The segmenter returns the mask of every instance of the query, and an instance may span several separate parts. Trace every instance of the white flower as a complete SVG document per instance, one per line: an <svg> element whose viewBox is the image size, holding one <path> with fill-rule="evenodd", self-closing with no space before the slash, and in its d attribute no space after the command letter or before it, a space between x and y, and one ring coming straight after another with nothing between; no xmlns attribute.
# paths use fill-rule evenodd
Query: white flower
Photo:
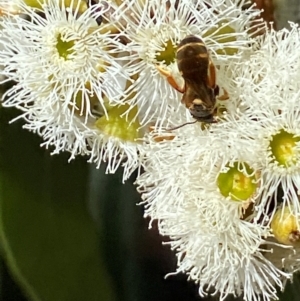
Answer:
<svg viewBox="0 0 300 301"><path fill-rule="evenodd" d="M252 9L241 10L241 6L247 2L243 1L238 5L231 1L210 1L208 5L205 1L168 1L169 6L165 2L152 0L146 1L123 1L111 17L120 21L124 28L123 31L128 42L127 46L131 61L127 69L137 77L134 83L129 87L129 91L134 93L134 96L127 100L130 105L137 105L139 109L139 119L142 124L149 122L158 123L166 119L166 113L169 107L177 107L181 95L167 83L166 78L157 70L158 66L171 73L182 87L183 83L175 61L176 48L180 41L188 35L196 35L201 37L211 53L213 62L217 64L225 64L226 60L233 60L238 49L246 48L251 42L251 38L248 33L252 19L260 13Z"/></svg>
<svg viewBox="0 0 300 301"><path fill-rule="evenodd" d="M296 25L292 25L291 31L283 30L279 32L272 30L263 38L258 38L258 48L247 60L243 65L236 65L233 72L235 77L232 83L232 88L228 88L230 94L237 94L239 105L239 120L237 130L253 141L253 151L257 152L259 160L257 161L258 167L261 171L264 186L259 207L261 211L268 214L267 218L273 216L268 211L270 206L274 206L274 195L278 189L282 189L282 196L279 201L293 208L295 214L300 214L300 206L298 198L300 187L300 133L299 129L300 113L299 93L300 85L300 55L297 50L300 46L300 32Z"/></svg>
<svg viewBox="0 0 300 301"><path fill-rule="evenodd" d="M22 11L29 15L31 21L25 20L17 16L5 16L0 22L3 27L1 44L4 49L0 53L0 63L5 67L2 73L9 79L17 82L4 96L4 106L13 106L18 108L23 112L18 118L26 119L24 127L39 134L44 140L43 144L53 152L70 151L72 160L76 155L87 155L90 162L94 162L98 168L102 161L107 162L107 172L113 173L120 165L124 166L124 179L128 178L132 171L138 167L138 156L139 144L136 140L141 137L140 124L136 121L129 120L122 116L129 107L122 105L117 107L111 106L118 102L123 93L128 76L122 65L125 61L122 55L123 47L119 39L119 34L111 32L110 25L103 15L109 8L98 5L91 6L84 12L79 12L79 4L66 7L59 1L45 1L40 9L36 10L23 4ZM131 112L126 114L133 119L137 111L131 108ZM99 17L103 18L103 24L98 26Z"/></svg>
<svg viewBox="0 0 300 301"><path fill-rule="evenodd" d="M102 161L106 163L106 173L114 173L121 165L123 168L123 180L126 180L140 165L140 161L138 156L141 145L138 139L142 136L139 122L130 122L123 116L128 107L114 107L108 111L109 120L106 116L93 119L91 118L86 123L67 108L61 105L62 101L46 105L44 97L35 100L34 106L24 109L20 108L25 112L17 118L23 117L26 122L23 127L40 135L44 141L42 145L51 150L53 155L65 151L70 152L70 160L75 158L78 154L87 156L89 162L94 163L98 169ZM58 100L61 95L54 94L53 96Z"/></svg>
<svg viewBox="0 0 300 301"><path fill-rule="evenodd" d="M105 113L104 95L109 98L115 97L119 98L123 93L123 87L116 79L116 75L121 76L126 80L126 75L116 56L123 51L117 36L109 33L106 25L97 26L96 20L103 12L103 8L97 5L93 6L82 13L79 12L80 5L67 7L59 1L44 1L41 9L30 8L24 3L20 3L21 11L30 17L30 21L18 16L4 16L0 23L3 28L0 34L2 45L4 49L0 54L0 64L5 66L3 74L10 80L16 81L17 85L13 89L12 95L5 100L4 105L9 106L19 105L24 107L31 104L33 100L43 94L45 98L49 90L55 90L57 94L64 95L63 104L86 118L92 115L94 108ZM27 97L20 97L19 92L24 88L31 92ZM49 103L58 101L51 96L44 100ZM91 102L90 97L97 99L95 103ZM80 92L80 97L75 98Z"/></svg>
<svg viewBox="0 0 300 301"><path fill-rule="evenodd" d="M218 112L217 123L208 125L198 124L185 126L170 132L162 130L152 134L146 141L148 146L142 151L145 172L137 178L138 189L142 194L146 217L151 216L151 221L158 220L160 234L170 237L170 247L176 251L178 259L177 272L187 273L189 277L199 284L199 291L201 295L213 288L219 293L222 301L228 294L241 295L248 301L259 300L270 301L276 298L276 286L283 289L286 283L299 268L300 206L299 198L300 184L300 134L299 130L300 114L299 92L300 88L300 57L299 50L300 32L295 24L292 29L278 32L271 30L263 37L257 39L253 49L241 53L241 59L220 67L217 72L221 85L228 91L229 99L217 104ZM183 111L169 117L173 123L182 118ZM280 210L288 210L288 214L283 214Z"/></svg>
<svg viewBox="0 0 300 301"><path fill-rule="evenodd" d="M270 242L266 239L271 236L270 227L252 221L257 214L253 205L259 196L260 188L259 175L257 168L257 157L251 154L251 141L244 140L243 137L229 132L225 127L222 132L220 124L214 125L208 130L201 130L200 125L196 124L177 129L172 140L157 141L157 137L150 138L148 142L148 148L144 150L144 159L143 164L145 172L137 178L138 191L142 193L143 203L145 207L145 215L150 217L151 221L158 220L160 233L171 238L170 245L176 251L178 259L178 267L176 273L183 272L188 274L190 278L199 284L199 294L203 295L213 291L220 293L220 299L224 300L227 295L231 294L238 295L243 294L246 301L260 300L260 293L266 301L276 298L276 286L283 288L283 282L290 278L290 274L283 272L265 257L264 253L269 252L271 248L265 248ZM230 193L226 194L231 179L236 183L231 184ZM220 175L225 175L227 180L222 179ZM234 173L231 177L229 170Z"/></svg>
<svg viewBox="0 0 300 301"><path fill-rule="evenodd" d="M4 16L8 14L19 14L21 13L17 4L15 1L3 0L0 4L0 19ZM2 73L5 66L0 63L0 82L4 81L5 77ZM3 45L4 44L0 43L0 52L4 50ZM2 26L0 24L0 31L2 30Z"/></svg>

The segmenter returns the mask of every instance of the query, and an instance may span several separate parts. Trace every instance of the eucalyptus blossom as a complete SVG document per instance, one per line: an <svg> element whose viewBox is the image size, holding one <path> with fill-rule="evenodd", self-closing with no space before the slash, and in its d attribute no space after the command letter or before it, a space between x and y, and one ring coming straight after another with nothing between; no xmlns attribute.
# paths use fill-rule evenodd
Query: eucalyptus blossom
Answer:
<svg viewBox="0 0 300 301"><path fill-rule="evenodd" d="M244 300L276 300L278 288L283 290L286 283L299 268L300 213L299 208L299 147L300 143L299 122L299 58L299 28L291 23L291 29L277 32L271 29L264 36L256 38L252 48L241 52L241 59L217 69L220 85L226 89L228 98L224 100L218 99L216 106L216 123L208 124L197 123L185 125L172 131L161 129L145 138L147 147L143 149L143 159L144 173L139 176L136 182L142 197L146 215L151 218L150 227L154 219L158 221L160 233L168 237L171 248L175 250L178 258L176 273L182 272L188 274L189 278L199 284L199 292L201 296L212 292L220 294L221 301L230 294L243 296ZM172 124L184 117L184 110L168 117Z"/></svg>

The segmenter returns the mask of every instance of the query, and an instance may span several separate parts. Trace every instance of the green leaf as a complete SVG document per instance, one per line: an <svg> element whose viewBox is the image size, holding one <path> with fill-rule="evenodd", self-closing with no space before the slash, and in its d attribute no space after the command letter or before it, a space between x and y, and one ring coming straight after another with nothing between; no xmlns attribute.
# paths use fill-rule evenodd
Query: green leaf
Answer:
<svg viewBox="0 0 300 301"><path fill-rule="evenodd" d="M20 121L8 126L8 121L13 117L10 110L1 109L0 138L0 232L3 254L12 273L27 295L31 300L54 301L80 301L85 300L94 301L114 301L109 279L102 261L99 237L96 228L87 211L85 202L87 189L88 167L84 158L68 163L69 154L50 156L50 152L45 150L38 145L42 142L38 136L21 129Z"/></svg>

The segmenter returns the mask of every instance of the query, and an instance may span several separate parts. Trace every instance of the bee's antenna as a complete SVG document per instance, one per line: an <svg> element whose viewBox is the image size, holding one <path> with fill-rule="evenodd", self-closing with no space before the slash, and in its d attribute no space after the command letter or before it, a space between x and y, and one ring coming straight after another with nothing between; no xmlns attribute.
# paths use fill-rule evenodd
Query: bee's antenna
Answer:
<svg viewBox="0 0 300 301"><path fill-rule="evenodd" d="M178 129L187 125L193 124L197 122L199 120L195 120L195 121L185 123L181 125L171 128L165 129L168 131L172 131Z"/></svg>

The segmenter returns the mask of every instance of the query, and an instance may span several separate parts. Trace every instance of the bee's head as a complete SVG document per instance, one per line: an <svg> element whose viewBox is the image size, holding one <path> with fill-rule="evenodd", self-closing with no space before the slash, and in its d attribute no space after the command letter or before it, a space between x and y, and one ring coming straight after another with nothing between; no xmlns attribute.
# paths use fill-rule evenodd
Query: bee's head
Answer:
<svg viewBox="0 0 300 301"><path fill-rule="evenodd" d="M192 116L197 120L201 122L210 123L215 123L216 121L214 117L215 106L207 106L206 102L205 102L198 98L197 98L195 99L194 99L193 103L189 108L189 110Z"/></svg>

